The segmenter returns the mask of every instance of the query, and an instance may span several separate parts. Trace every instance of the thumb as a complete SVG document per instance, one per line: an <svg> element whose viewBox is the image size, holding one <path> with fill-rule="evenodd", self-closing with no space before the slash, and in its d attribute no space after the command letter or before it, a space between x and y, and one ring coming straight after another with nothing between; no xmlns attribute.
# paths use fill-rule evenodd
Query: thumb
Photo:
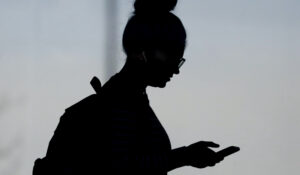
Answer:
<svg viewBox="0 0 300 175"><path fill-rule="evenodd" d="M209 141L200 141L200 143L202 146L209 147L218 148L219 146L219 144Z"/></svg>

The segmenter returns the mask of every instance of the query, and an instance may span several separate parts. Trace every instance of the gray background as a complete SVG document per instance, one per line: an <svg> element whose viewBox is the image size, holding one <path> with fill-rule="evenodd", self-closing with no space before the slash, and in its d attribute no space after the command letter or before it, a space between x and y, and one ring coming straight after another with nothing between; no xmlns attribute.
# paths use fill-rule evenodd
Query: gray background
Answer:
<svg viewBox="0 0 300 175"><path fill-rule="evenodd" d="M241 146L241 151L227 158L223 162L212 168L200 169L185 167L170 172L171 175L186 175L211 174L218 175L299 174L300 160L300 118L300 50L300 0L180 0L174 13L182 19L188 33L188 44L185 54L187 61L181 69L181 74L174 77L165 89L147 88L151 104L170 137L173 147L188 145L199 140L210 140L220 144L221 148L233 145ZM95 74L104 82L113 74L119 70L125 61L125 56L122 52L121 39L123 29L132 10L132 0L0 0L0 175L31 175L34 160L45 155L49 141L65 108L94 92L88 83Z"/></svg>

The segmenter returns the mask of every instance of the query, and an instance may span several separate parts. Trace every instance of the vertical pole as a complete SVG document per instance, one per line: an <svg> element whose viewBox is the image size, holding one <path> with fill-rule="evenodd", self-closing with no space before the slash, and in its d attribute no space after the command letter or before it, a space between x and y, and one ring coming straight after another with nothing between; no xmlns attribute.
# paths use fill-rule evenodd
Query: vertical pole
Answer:
<svg viewBox="0 0 300 175"><path fill-rule="evenodd" d="M117 71L117 47L117 34L118 24L117 26L118 13L117 4L118 0L106 0L106 5L105 3L106 9L106 20L105 24L106 30L106 34L105 43L106 41L105 50L105 70L104 75L105 73L105 79L107 79Z"/></svg>

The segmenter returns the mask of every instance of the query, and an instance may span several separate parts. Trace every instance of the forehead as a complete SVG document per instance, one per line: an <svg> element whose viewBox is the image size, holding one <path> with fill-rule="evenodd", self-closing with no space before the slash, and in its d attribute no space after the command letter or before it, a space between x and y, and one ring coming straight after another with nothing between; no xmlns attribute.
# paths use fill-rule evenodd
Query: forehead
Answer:
<svg viewBox="0 0 300 175"><path fill-rule="evenodd" d="M173 43L172 44L168 44L167 46L167 44L158 48L158 50L159 50L170 56L176 57L180 56L178 57L182 57L184 53L185 48L185 44Z"/></svg>

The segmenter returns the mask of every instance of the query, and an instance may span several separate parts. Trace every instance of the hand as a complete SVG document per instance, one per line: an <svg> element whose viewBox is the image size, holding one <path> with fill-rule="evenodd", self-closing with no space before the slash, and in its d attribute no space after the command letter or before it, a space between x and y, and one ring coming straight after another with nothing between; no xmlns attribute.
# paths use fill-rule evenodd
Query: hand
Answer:
<svg viewBox="0 0 300 175"><path fill-rule="evenodd" d="M204 168L208 166L213 166L217 163L218 163L224 159L224 157L218 154L214 151L209 148L209 147L216 148L220 146L216 143L204 141L200 141L193 144L192 144L186 148L186 157L187 165L189 165L198 168Z"/></svg>

